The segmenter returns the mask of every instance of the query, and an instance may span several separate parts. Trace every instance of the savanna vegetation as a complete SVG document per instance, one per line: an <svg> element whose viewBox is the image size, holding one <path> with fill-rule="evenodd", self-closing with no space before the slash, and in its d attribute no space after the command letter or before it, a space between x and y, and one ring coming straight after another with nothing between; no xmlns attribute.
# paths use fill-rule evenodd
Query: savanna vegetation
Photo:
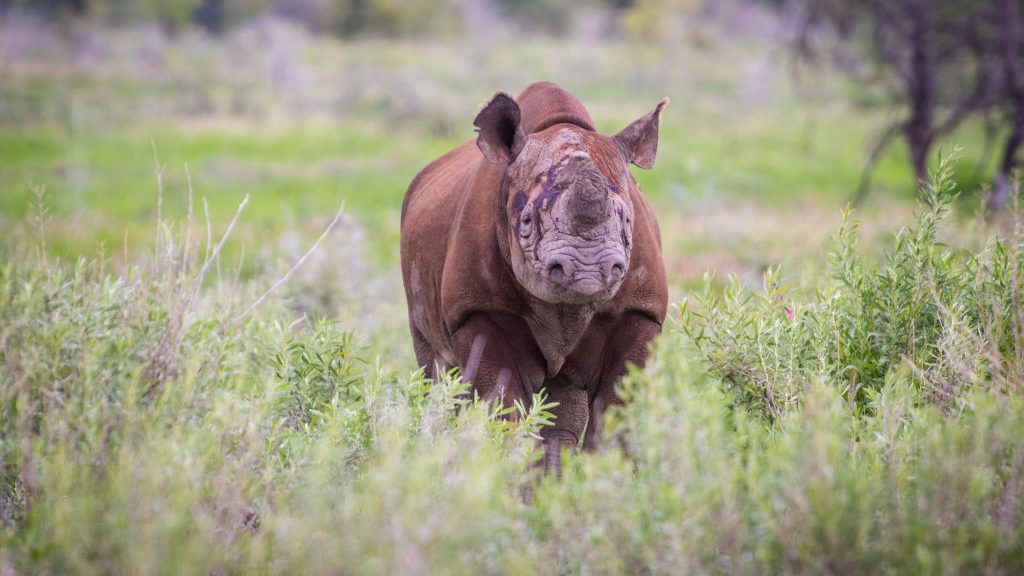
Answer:
<svg viewBox="0 0 1024 576"><path fill-rule="evenodd" d="M997 216L983 210L994 169L984 118L967 119L935 142L927 180L918 184L910 156L899 141L880 153L864 204L847 210L872 144L892 122L889 90L789 56L786 18L762 3L615 2L557 22L557 3L507 3L510 26L481 13L424 36L397 31L321 34L276 15L232 16L211 33L196 27L198 2L171 24L147 25L147 2L130 18L101 2L84 18L68 7L55 25L13 8L0 19L0 431L0 574L485 573L1018 573L1024 570L1024 238L1018 188ZM471 399L457 372L428 382L414 366L398 269L398 216L404 189L421 165L471 136L477 106L496 88L513 92L541 78L557 80L581 97L604 132L613 132L668 94L657 167L635 174L659 215L674 307L649 364L621 384L626 405L609 413L604 450L568 456L560 477L539 474L537 433L550 419L543 391L512 420ZM317 248L279 289L259 300L317 242ZM525 31L538 10L554 28Z"/></svg>

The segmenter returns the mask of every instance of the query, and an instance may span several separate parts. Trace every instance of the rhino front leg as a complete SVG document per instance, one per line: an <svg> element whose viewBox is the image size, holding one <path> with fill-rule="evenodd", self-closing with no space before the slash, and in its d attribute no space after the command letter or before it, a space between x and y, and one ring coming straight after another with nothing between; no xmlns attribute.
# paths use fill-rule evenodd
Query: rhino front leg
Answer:
<svg viewBox="0 0 1024 576"><path fill-rule="evenodd" d="M590 424L584 440L584 450L593 451L599 447L603 436L604 414L609 406L623 403L616 390L619 382L626 373L628 364L644 367L649 354L648 346L662 332L662 326L645 315L639 314L631 314L622 320L606 343L602 373L591 395L589 420Z"/></svg>
<svg viewBox="0 0 1024 576"><path fill-rule="evenodd" d="M533 391L538 388L544 377L543 368L538 359L540 355L521 320L513 317L477 314L470 317L453 335L453 346L463 379L471 385L480 398L487 402L497 401L503 407L512 406L517 399L528 409L531 404Z"/></svg>
<svg viewBox="0 0 1024 576"><path fill-rule="evenodd" d="M588 396L586 390L568 385L555 384L549 387L547 401L559 403L551 410L555 418L553 425L541 430L544 446L544 472L561 474L561 449L575 450L579 443L587 426L589 415Z"/></svg>

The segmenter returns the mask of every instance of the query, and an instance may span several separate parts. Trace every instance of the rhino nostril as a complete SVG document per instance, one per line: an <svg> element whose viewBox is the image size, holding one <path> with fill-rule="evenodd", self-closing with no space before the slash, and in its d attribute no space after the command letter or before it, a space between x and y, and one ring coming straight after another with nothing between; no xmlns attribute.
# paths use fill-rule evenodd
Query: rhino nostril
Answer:
<svg viewBox="0 0 1024 576"><path fill-rule="evenodd" d="M565 271L561 263L555 263L548 267L548 275L549 279L555 282L560 283L564 281L566 276Z"/></svg>
<svg viewBox="0 0 1024 576"><path fill-rule="evenodd" d="M615 261L606 269L605 280L608 284L615 284L624 276L624 263L620 261Z"/></svg>

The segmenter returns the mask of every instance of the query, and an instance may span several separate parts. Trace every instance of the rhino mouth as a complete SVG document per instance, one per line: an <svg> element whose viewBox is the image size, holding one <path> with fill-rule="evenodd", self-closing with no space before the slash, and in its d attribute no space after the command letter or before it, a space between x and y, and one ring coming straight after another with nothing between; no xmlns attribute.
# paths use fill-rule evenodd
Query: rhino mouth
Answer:
<svg viewBox="0 0 1024 576"><path fill-rule="evenodd" d="M572 304L586 304L611 300L617 292L621 282L609 285L591 278L582 278L564 284L552 286L551 291L554 297L548 301Z"/></svg>
<svg viewBox="0 0 1024 576"><path fill-rule="evenodd" d="M538 260L536 271L548 293L557 301L575 303L584 303L609 300L613 297L624 280L628 263L626 255L621 247L607 244L596 250L563 249L551 252Z"/></svg>
<svg viewBox="0 0 1024 576"><path fill-rule="evenodd" d="M587 277L581 279L575 280L566 287L566 292L584 298L597 298L605 293L610 293L615 286L609 286L599 281L592 278Z"/></svg>

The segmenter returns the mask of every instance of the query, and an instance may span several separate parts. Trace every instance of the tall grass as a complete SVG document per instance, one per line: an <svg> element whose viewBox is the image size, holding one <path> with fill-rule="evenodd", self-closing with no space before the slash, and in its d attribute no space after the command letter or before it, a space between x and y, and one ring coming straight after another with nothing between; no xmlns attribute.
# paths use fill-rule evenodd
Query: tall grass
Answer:
<svg viewBox="0 0 1024 576"><path fill-rule="evenodd" d="M299 322L274 298L236 324L229 321L248 304L246 285L207 291L178 319L180 293L194 282L197 264L149 265L114 274L98 261L59 262L31 249L12 254L0 267L0 572L56 574L698 573L1018 573L1024 570L1024 407L1020 393L1020 229L975 248L946 247L938 240L951 193L941 170L915 225L898 234L877 271L863 258L848 224L839 232L831 271L824 280L808 277L805 288L783 291L769 274L764 294L735 288L688 303L678 324L665 332L647 369L633 371L621 386L627 404L609 414L609 440L603 451L568 458L561 478L537 476L536 431L550 419L540 399L515 422L496 417L486 406L467 400L466 387L453 375L432 383L407 366L373 358L357 336L331 323ZM158 387L147 368L176 321L184 328Z"/></svg>

